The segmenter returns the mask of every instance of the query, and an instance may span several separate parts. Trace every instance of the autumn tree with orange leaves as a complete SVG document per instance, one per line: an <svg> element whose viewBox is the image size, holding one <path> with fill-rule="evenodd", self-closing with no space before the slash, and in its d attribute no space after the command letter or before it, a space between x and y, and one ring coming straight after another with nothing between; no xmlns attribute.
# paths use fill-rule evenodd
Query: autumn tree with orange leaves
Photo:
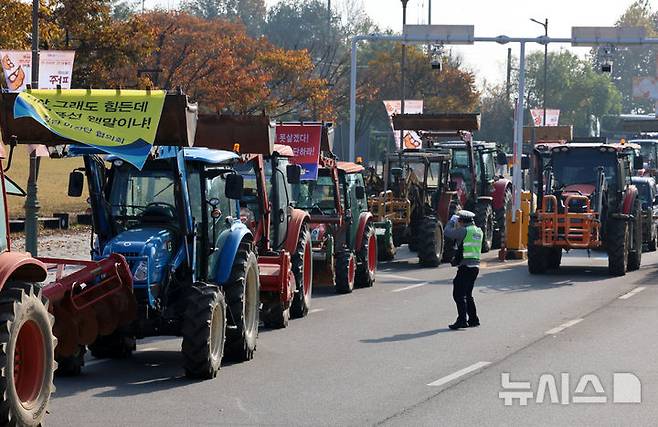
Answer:
<svg viewBox="0 0 658 427"><path fill-rule="evenodd" d="M139 64L140 68L158 70L152 77L154 86L169 89L180 87L205 110L250 113L264 111L274 117L290 114L302 118L330 118L332 113L325 82L312 76L313 65L307 52L302 50L287 50L276 47L263 38L253 39L247 34L243 25L219 19L208 20L181 12L151 12L141 16L153 34L154 47L151 55Z"/></svg>

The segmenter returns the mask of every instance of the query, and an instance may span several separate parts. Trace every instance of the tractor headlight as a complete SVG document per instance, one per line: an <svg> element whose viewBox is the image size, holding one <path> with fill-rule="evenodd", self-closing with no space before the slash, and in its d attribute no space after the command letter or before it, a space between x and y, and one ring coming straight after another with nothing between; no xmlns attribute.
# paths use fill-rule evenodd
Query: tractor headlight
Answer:
<svg viewBox="0 0 658 427"><path fill-rule="evenodd" d="M148 265L146 261L140 261L137 266L133 275L134 280L140 282L142 282L147 281L148 275Z"/></svg>

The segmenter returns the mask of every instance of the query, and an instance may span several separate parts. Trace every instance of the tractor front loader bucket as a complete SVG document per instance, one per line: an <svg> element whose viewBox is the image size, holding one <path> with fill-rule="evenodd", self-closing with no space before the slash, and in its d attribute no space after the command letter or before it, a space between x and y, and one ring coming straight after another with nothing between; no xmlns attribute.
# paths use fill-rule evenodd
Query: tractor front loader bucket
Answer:
<svg viewBox="0 0 658 427"><path fill-rule="evenodd" d="M49 274L55 274L54 280L43 287L43 293L50 302L49 309L55 317L53 332L58 339L56 354L63 357L72 356L80 345L87 345L93 343L99 335L109 335L119 327L127 324L136 318L136 304L132 289L132 278L129 266L121 255L113 254L100 261L91 261L49 258L38 258L47 265ZM78 269L67 275L67 269Z"/></svg>

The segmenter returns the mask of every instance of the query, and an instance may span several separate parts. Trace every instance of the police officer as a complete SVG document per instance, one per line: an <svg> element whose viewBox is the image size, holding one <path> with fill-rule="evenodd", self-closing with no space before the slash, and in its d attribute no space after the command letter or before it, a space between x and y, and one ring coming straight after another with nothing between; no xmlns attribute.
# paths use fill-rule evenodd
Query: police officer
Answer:
<svg viewBox="0 0 658 427"><path fill-rule="evenodd" d="M446 237L455 240L460 249L457 255L458 270L453 282L453 298L456 304L458 316L454 324L449 325L449 328L454 330L462 328L475 327L480 325L472 293L475 281L479 273L479 268L483 234L482 230L474 224L474 213L466 210L461 210L457 215L453 215L447 225L445 232Z"/></svg>

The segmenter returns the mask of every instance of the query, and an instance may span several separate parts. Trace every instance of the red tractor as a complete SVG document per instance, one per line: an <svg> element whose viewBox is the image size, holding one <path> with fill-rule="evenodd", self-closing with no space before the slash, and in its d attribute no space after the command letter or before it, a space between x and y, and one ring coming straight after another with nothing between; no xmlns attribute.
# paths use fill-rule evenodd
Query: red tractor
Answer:
<svg viewBox="0 0 658 427"><path fill-rule="evenodd" d="M563 143L544 143L536 145L533 154L533 181L537 183L538 208L531 216L528 234L528 267L531 274L541 274L548 270L559 268L563 250L577 249L604 250L608 255L608 267L610 274L617 276L624 275L627 271L639 269L642 255L642 211L641 200L636 186L631 183L632 169L642 167L642 156L637 155L635 145L619 143L608 143L604 138L586 138Z"/></svg>
<svg viewBox="0 0 658 427"><path fill-rule="evenodd" d="M316 180L302 181L293 187L293 197L297 207L310 213L311 234L313 243L314 277L317 282L334 286L337 293L351 293L354 287L369 287L374 285L377 259L377 244L372 214L368 210L362 173L364 169L361 165L349 162L337 162L330 153L325 152L320 158L320 166Z"/></svg>
<svg viewBox="0 0 658 427"><path fill-rule="evenodd" d="M273 145L273 129L266 117L230 117L200 115L197 137L204 141L203 145L210 148L234 150L244 153L235 168L244 180L244 193L239 203L241 219L252 231L257 252L260 278L261 319L267 327L282 328L287 326L290 318L306 317L311 303L313 268L308 213L292 207L289 184L299 181L300 167L290 164L289 160L293 155L292 148L281 145ZM206 133L212 129L212 123L231 121L244 129L242 136L220 137L218 132Z"/></svg>

